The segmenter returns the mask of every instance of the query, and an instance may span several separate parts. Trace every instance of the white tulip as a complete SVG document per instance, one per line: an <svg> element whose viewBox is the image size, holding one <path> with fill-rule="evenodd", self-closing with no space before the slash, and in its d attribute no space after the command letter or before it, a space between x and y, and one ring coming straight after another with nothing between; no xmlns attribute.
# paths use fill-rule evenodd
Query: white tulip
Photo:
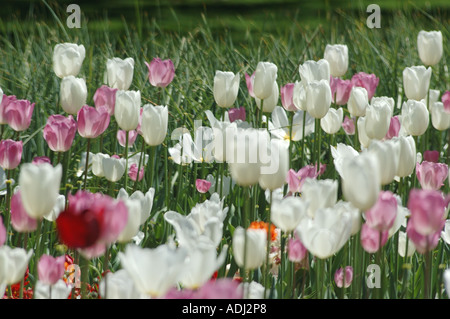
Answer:
<svg viewBox="0 0 450 319"><path fill-rule="evenodd" d="M299 72L302 82L306 85L313 81L317 81L324 80L328 82L330 81L330 65L328 61L324 59L320 59L319 61L310 60L306 61L301 65L299 67Z"/></svg>
<svg viewBox="0 0 450 319"><path fill-rule="evenodd" d="M62 43L55 45L53 55L53 69L55 73L59 78L63 78L67 76L77 76L80 71L83 61L85 57L85 47L82 45L78 45L74 43Z"/></svg>
<svg viewBox="0 0 450 319"><path fill-rule="evenodd" d="M367 107L368 107L368 93L366 89L362 87L360 87L354 86L351 90L347 104L348 109L351 115L354 116L358 117L365 116Z"/></svg>
<svg viewBox="0 0 450 319"><path fill-rule="evenodd" d="M399 232L398 245L398 252L401 257L405 257L405 255L407 255L407 257L411 257L414 254L415 250L415 246L413 242L408 238L406 233L402 231ZM407 254L406 253L406 245L408 245L408 249ZM408 244L405 243L408 241Z"/></svg>
<svg viewBox="0 0 450 319"><path fill-rule="evenodd" d="M109 154L97 153L92 156L91 155L92 161L92 172L95 176L100 177L104 177L103 162L103 158L110 158Z"/></svg>
<svg viewBox="0 0 450 319"><path fill-rule="evenodd" d="M232 243L233 253L236 263L240 267L244 267L248 270L256 269L264 263L266 256L266 252L267 234L265 230L261 229L248 229L246 230L239 225L234 231Z"/></svg>
<svg viewBox="0 0 450 319"><path fill-rule="evenodd" d="M370 145L372 139L368 137L367 133L366 132L366 127L365 125L366 121L366 117L359 117L357 121L358 135L358 139L360 143L364 148L368 148Z"/></svg>
<svg viewBox="0 0 450 319"><path fill-rule="evenodd" d="M185 262L187 255L187 251L182 248L175 248L166 244L162 244L155 248L142 248L133 244L128 244L123 252L119 252L119 257L121 265L128 273L136 287L140 292L148 296L157 298L165 295L171 287L175 287L185 266Z"/></svg>
<svg viewBox="0 0 450 319"><path fill-rule="evenodd" d="M311 81L308 85L306 91L306 96L307 110L309 114L313 117L317 119L323 118L327 113L331 105L331 99L332 99L330 86L328 81L323 79L319 81Z"/></svg>
<svg viewBox="0 0 450 319"><path fill-rule="evenodd" d="M142 135L147 145L154 146L160 145L164 140L167 134L168 124L168 106L155 106L148 104L143 106L142 118L142 122L141 127Z"/></svg>
<svg viewBox="0 0 450 319"><path fill-rule="evenodd" d="M377 157L377 161L381 166L379 167L380 179L381 185L387 185L391 183L394 179L398 171L399 162L400 154L400 145L389 140L385 141L381 141L373 140L367 150L369 153L373 154Z"/></svg>
<svg viewBox="0 0 450 319"><path fill-rule="evenodd" d="M301 81L300 82L296 81L294 87L293 98L293 102L296 107L300 110L306 111L307 109L306 94L306 88L307 86L305 82Z"/></svg>
<svg viewBox="0 0 450 319"><path fill-rule="evenodd" d="M329 62L330 70L330 75L334 77L339 77L343 76L347 72L348 66L348 49L347 45L339 44L331 45L327 43L324 53L324 59Z"/></svg>
<svg viewBox="0 0 450 319"><path fill-rule="evenodd" d="M306 216L309 203L305 200L299 197L289 196L279 201L273 201L271 208L271 212L270 217L272 222L279 228L283 231L287 233L293 231L304 217Z"/></svg>
<svg viewBox="0 0 450 319"><path fill-rule="evenodd" d="M103 172L104 176L108 181L112 182L116 182L121 179L125 172L126 166L126 160L123 158L106 157L102 159Z"/></svg>
<svg viewBox="0 0 450 319"><path fill-rule="evenodd" d="M309 204L307 212L310 217L314 217L317 210L321 208L331 207L335 205L337 201L338 188L338 184L337 180L326 179L322 180L307 178L304 183L302 187L302 199L310 203Z"/></svg>
<svg viewBox="0 0 450 319"><path fill-rule="evenodd" d="M405 177L411 175L416 167L417 155L415 142L412 136L400 136L398 137L394 137L392 140L400 145L399 169L397 173L397 177Z"/></svg>
<svg viewBox="0 0 450 319"><path fill-rule="evenodd" d="M45 215L44 218L49 221L52 222L56 221L57 218L62 211L64 211L66 202L66 200L65 196L61 194L62 195L58 195L56 202L52 210L49 214Z"/></svg>
<svg viewBox="0 0 450 319"><path fill-rule="evenodd" d="M380 140L384 138L389 130L391 117L391 109L388 103L379 100L374 103L369 104L366 110L365 121L365 132L368 138Z"/></svg>
<svg viewBox="0 0 450 319"><path fill-rule="evenodd" d="M352 158L359 155L359 151L358 153L352 146L341 143L338 143L336 147L335 148L332 144L330 147L334 165L336 170L339 174L341 177L342 175L342 167L343 163L347 161L347 158Z"/></svg>
<svg viewBox="0 0 450 319"><path fill-rule="evenodd" d="M53 209L58 199L62 173L62 167L60 163L55 167L48 163L44 163L37 165L30 163L21 164L19 179L19 184L21 191L21 197L24 208L30 217L37 219L41 218L49 214Z"/></svg>
<svg viewBox="0 0 450 319"><path fill-rule="evenodd" d="M63 78L61 82L60 89L60 100L63 110L67 113L72 115L76 115L79 110L86 104L87 96L87 89L86 84L84 79L80 78L75 78L72 74Z"/></svg>
<svg viewBox="0 0 450 319"><path fill-rule="evenodd" d="M236 75L232 72L216 71L214 79L213 93L215 101L217 105L223 108L228 108L232 106L235 102L239 91L239 85L240 75L238 72Z"/></svg>
<svg viewBox="0 0 450 319"><path fill-rule="evenodd" d="M278 103L279 97L279 90L277 82L274 82L272 88L272 94L262 100L257 97L255 97L256 104L259 109L261 109L261 105L262 103L263 112L271 112L274 110Z"/></svg>
<svg viewBox="0 0 450 319"><path fill-rule="evenodd" d="M431 120L432 124L435 129L440 131L444 131L450 128L450 113L446 112L444 108L444 104L441 102L436 102L432 104L429 105L433 106L430 109L431 116Z"/></svg>
<svg viewBox="0 0 450 319"><path fill-rule="evenodd" d="M392 97L382 96L377 97L373 96L370 102L370 104L378 104L376 103L386 104L388 105L391 112L391 117L392 117L394 113L395 103L394 99Z"/></svg>
<svg viewBox="0 0 450 319"><path fill-rule="evenodd" d="M265 165L261 165L261 174L259 178L259 184L261 188L265 190L267 189L273 191L278 188L282 187L286 182L287 174L289 170L289 143L283 140L276 139L272 139L268 147L269 149L268 151L270 158L269 162Z"/></svg>
<svg viewBox="0 0 450 319"><path fill-rule="evenodd" d="M340 129L342 125L343 119L343 109L341 108L338 109L330 108L325 117L321 118L320 121L321 128L328 134L336 134Z"/></svg>
<svg viewBox="0 0 450 319"><path fill-rule="evenodd" d="M402 125L408 135L416 136L420 136L424 134L428 127L429 123L429 112L426 106L423 102L414 100L409 100L403 103L402 108Z"/></svg>
<svg viewBox="0 0 450 319"><path fill-rule="evenodd" d="M72 290L72 286L67 284L63 279L59 279L54 285L45 284L38 280L35 289L33 297L36 299L68 299L69 296Z"/></svg>
<svg viewBox="0 0 450 319"><path fill-rule="evenodd" d="M300 110L294 113L292 123L292 136L290 137L291 132L291 128L289 120L287 116L286 111L283 107L278 106L271 112L271 121L269 121L269 130L272 136L289 141L300 141L303 137L303 116L304 112L306 112L305 117L305 136L308 136L314 132L315 120L306 111Z"/></svg>
<svg viewBox="0 0 450 319"><path fill-rule="evenodd" d="M441 231L441 237L446 243L450 245L450 219L448 219L447 221L446 219L445 225L443 231Z"/></svg>
<svg viewBox="0 0 450 319"><path fill-rule="evenodd" d="M414 66L410 67L406 67L403 71L403 85L405 94L408 99L419 101L425 98L428 92L431 76L432 71L431 67L426 68L423 66Z"/></svg>
<svg viewBox="0 0 450 319"><path fill-rule="evenodd" d="M109 87L114 88L125 91L129 89L133 78L134 68L135 63L133 58L119 59L121 58L113 58L107 60L107 82Z"/></svg>
<svg viewBox="0 0 450 319"><path fill-rule="evenodd" d="M419 56L424 65L431 66L435 65L439 62L442 57L443 53L443 42L442 35L441 31L432 31L426 32L428 31L421 30L418 35L417 42Z"/></svg>
<svg viewBox="0 0 450 319"><path fill-rule="evenodd" d="M443 282L444 280L445 289L450 300L450 269L446 269L443 274Z"/></svg>
<svg viewBox="0 0 450 319"><path fill-rule="evenodd" d="M12 248L8 246L4 245L0 247L0 287L2 284L11 285L20 282L23 278L27 269L28 264L30 259L33 254L33 250L26 251L25 249L21 248Z"/></svg>
<svg viewBox="0 0 450 319"><path fill-rule="evenodd" d="M102 298L111 299L138 299L143 298L141 294L137 289L132 279L128 273L125 269L120 269L115 272L108 272L105 277L101 281L99 286L100 290L99 293Z"/></svg>
<svg viewBox="0 0 450 319"><path fill-rule="evenodd" d="M340 200L335 204L333 208L335 209L337 214L349 214L351 218L351 223L352 225L350 234L353 235L357 234L360 231L361 227L361 213L359 209L355 207L352 203Z"/></svg>
<svg viewBox="0 0 450 319"><path fill-rule="evenodd" d="M122 231L117 238L117 242L121 243L125 243L131 241L133 237L134 237L138 234L141 223L141 205L140 201L136 199L127 198L123 198L119 200L121 200L125 203L128 212L128 216L126 225Z"/></svg>
<svg viewBox="0 0 450 319"><path fill-rule="evenodd" d="M135 130L138 127L139 121L141 102L141 96L140 91L126 91L118 90L116 93L116 98L114 114L116 120L118 125L122 130L127 131Z"/></svg>
<svg viewBox="0 0 450 319"><path fill-rule="evenodd" d="M277 78L277 73L278 69L276 65L270 62L259 62L255 71L255 76L253 84L253 91L256 98L263 100L267 98L273 94L274 90L273 88Z"/></svg>

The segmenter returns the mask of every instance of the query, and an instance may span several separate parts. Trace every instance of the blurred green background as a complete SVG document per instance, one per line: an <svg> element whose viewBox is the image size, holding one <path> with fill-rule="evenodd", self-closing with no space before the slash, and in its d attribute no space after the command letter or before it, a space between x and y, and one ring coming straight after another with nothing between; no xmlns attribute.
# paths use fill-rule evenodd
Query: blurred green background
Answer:
<svg viewBox="0 0 450 319"><path fill-rule="evenodd" d="M182 33L195 33L197 28L206 22L213 35L231 34L232 38L239 42L249 35L265 33L282 34L294 26L307 29L319 26L325 29L346 28L344 16L357 16L363 24L369 15L366 11L367 6L372 3L380 5L382 26L386 28L398 12L409 15L413 20L420 16L429 16L445 25L449 22L450 1L446 0L427 1L373 0L313 0L200 0L102 0L96 1L74 0L61 1L47 0L48 7L42 0L3 0L0 15L0 30L3 35L8 35L8 25L20 20L23 28L32 28L37 21L54 22L56 16L63 24L69 15L66 10L68 4L74 3L80 6L82 14L82 27L93 31L107 27L109 31L120 33L124 32L124 21L129 26L138 27L147 22L155 23L160 31ZM54 12L50 11L49 6Z"/></svg>

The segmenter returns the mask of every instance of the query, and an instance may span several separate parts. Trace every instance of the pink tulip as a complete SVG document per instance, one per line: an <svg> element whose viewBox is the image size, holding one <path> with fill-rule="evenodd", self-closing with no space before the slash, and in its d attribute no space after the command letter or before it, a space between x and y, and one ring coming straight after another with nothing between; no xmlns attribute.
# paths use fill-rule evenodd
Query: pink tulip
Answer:
<svg viewBox="0 0 450 319"><path fill-rule="evenodd" d="M282 106L283 106L286 111L290 111L294 112L298 110L293 101L293 95L295 84L293 83L289 83L280 88Z"/></svg>
<svg viewBox="0 0 450 319"><path fill-rule="evenodd" d="M133 163L130 167L128 172L128 176L129 176L131 180L136 181L138 168L137 164ZM144 167L141 167L139 173L139 180L137 181L141 181L143 179L144 173Z"/></svg>
<svg viewBox="0 0 450 319"><path fill-rule="evenodd" d="M106 85L102 85L101 87L97 89L95 93L93 98L95 107L97 108L100 107L106 107L110 116L114 115L115 106L116 92L119 90L116 88L111 88Z"/></svg>
<svg viewBox="0 0 450 319"><path fill-rule="evenodd" d="M52 164L51 163L51 162L50 158L49 158L45 156L42 156L38 157L34 157L32 161L32 163L38 165L44 163Z"/></svg>
<svg viewBox="0 0 450 319"><path fill-rule="evenodd" d="M388 131L385 137L385 139L391 139L394 137L398 137L401 126L400 120L399 120L398 116L393 116L392 118L391 116L390 125Z"/></svg>
<svg viewBox="0 0 450 319"><path fill-rule="evenodd" d="M446 91L442 96L441 100L444 106L444 110L448 113L450 113L450 91Z"/></svg>
<svg viewBox="0 0 450 319"><path fill-rule="evenodd" d="M353 278L353 268L350 266L346 266L345 269L345 284L344 281L344 269L342 268L337 269L334 276L335 284L336 282L337 287L341 288L343 287L347 288L351 285Z"/></svg>
<svg viewBox="0 0 450 319"><path fill-rule="evenodd" d="M230 108L228 111L229 118L230 122L233 122L237 120L245 121L246 119L246 114L244 106L239 108Z"/></svg>
<svg viewBox="0 0 450 319"><path fill-rule="evenodd" d="M353 86L350 80L344 80L340 78L338 78L330 77L330 86L332 94L332 102L338 105L343 105L347 104L351 91L351 90Z"/></svg>
<svg viewBox="0 0 450 319"><path fill-rule="evenodd" d="M408 238L412 241L417 251L422 254L426 253L426 252L434 249L438 244L441 235L441 231L436 231L436 232L425 235L420 234L414 227L413 223L409 220L406 231Z"/></svg>
<svg viewBox="0 0 450 319"><path fill-rule="evenodd" d="M150 84L156 87L167 87L172 81L174 77L175 73L175 69L173 63L170 59L166 60L162 60L159 58L154 58L149 65L146 61L145 64L147 65L149 74L148 75Z"/></svg>
<svg viewBox="0 0 450 319"><path fill-rule="evenodd" d="M18 232L26 233L35 231L37 228L37 220L30 217L23 206L21 198L20 191L18 191L12 196L11 201L11 223L13 228Z"/></svg>
<svg viewBox="0 0 450 319"><path fill-rule="evenodd" d="M385 231L390 229L393 225L396 218L397 212L397 207L398 203L392 192L388 191L381 191L379 194L378 199L374 206L365 212L366 222L368 226L379 231Z"/></svg>
<svg viewBox="0 0 450 319"><path fill-rule="evenodd" d="M288 259L292 262L296 262L298 263L302 261L306 256L308 252L306 248L300 240L296 234L295 237L288 240L287 248L288 254Z"/></svg>
<svg viewBox="0 0 450 319"><path fill-rule="evenodd" d="M424 161L420 164L416 162L416 173L417 177L422 189L434 190L438 190L444 185L444 181L447 179L448 173L448 168L447 164Z"/></svg>
<svg viewBox="0 0 450 319"><path fill-rule="evenodd" d="M10 139L0 141L0 166L5 170L11 170L16 168L20 164L22 155L23 147L23 141L14 141Z"/></svg>
<svg viewBox="0 0 450 319"><path fill-rule="evenodd" d="M349 118L348 116L345 116L343 121L342 126L347 135L354 135L355 133L355 123L353 118Z"/></svg>
<svg viewBox="0 0 450 319"><path fill-rule="evenodd" d="M126 136L127 132L123 130L118 130L117 135L117 139L119 143L122 147L125 147L126 145ZM135 142L136 139L138 134L136 130L133 130L128 132L128 147L132 147Z"/></svg>
<svg viewBox="0 0 450 319"><path fill-rule="evenodd" d="M288 183L289 188L289 192L294 193L300 193L303 185L306 179L309 178L316 179L318 176L323 174L326 168L326 164L319 164L319 170L317 170L317 165L308 165L302 168L297 172L292 169L289 170L286 182Z"/></svg>
<svg viewBox="0 0 450 319"><path fill-rule="evenodd" d="M253 92L253 82L255 77L255 73L254 72L251 76L246 73L245 72L246 85L250 96L254 98L255 96Z"/></svg>
<svg viewBox="0 0 450 319"><path fill-rule="evenodd" d="M0 217L0 246L4 245L5 241L6 243L7 232L5 227L3 223L3 219L1 215Z"/></svg>
<svg viewBox="0 0 450 319"><path fill-rule="evenodd" d="M366 223L364 223L361 228L361 235L360 233L361 244L364 250L369 253L375 253L386 243L388 239L389 231L383 231L381 232L377 230L372 228ZM381 246L380 243L380 238L381 240Z"/></svg>
<svg viewBox="0 0 450 319"><path fill-rule="evenodd" d="M0 124L8 124L8 122L6 118L5 111L9 104L17 100L15 95L8 96L4 94L2 100L0 104Z"/></svg>
<svg viewBox="0 0 450 319"><path fill-rule="evenodd" d="M65 152L69 150L72 145L75 135L77 131L77 124L72 115L66 117L62 115L51 115L48 119L43 131L43 136L47 143L50 149L55 152Z"/></svg>
<svg viewBox="0 0 450 319"><path fill-rule="evenodd" d="M211 182L208 181L203 179L197 179L196 182L196 186L197 190L201 193L207 193L211 186Z"/></svg>
<svg viewBox="0 0 450 319"><path fill-rule="evenodd" d="M96 108L85 105L77 112L78 131L81 136L85 138L95 138L102 134L107 128L109 124L110 120L110 116L107 109L103 107Z"/></svg>
<svg viewBox="0 0 450 319"><path fill-rule="evenodd" d="M39 281L45 284L49 285L53 285L59 280L63 278L65 271L65 256L53 257L49 255L43 254L40 259L37 266Z"/></svg>
<svg viewBox="0 0 450 319"><path fill-rule="evenodd" d="M352 79L351 80L352 86L363 87L367 90L368 94L368 99L371 100L374 95L379 82L379 78L376 77L375 74L368 74L363 72L359 72L359 73L353 75Z"/></svg>
<svg viewBox="0 0 450 319"><path fill-rule="evenodd" d="M14 100L9 103L5 109L5 117L8 124L12 129L18 132L26 130L30 125L33 112L35 104L27 100Z"/></svg>
<svg viewBox="0 0 450 319"><path fill-rule="evenodd" d="M424 236L426 236L442 230L445 224L445 210L446 202L441 192L434 190L424 190L414 189L410 191L407 205L411 215L409 222L416 232Z"/></svg>
<svg viewBox="0 0 450 319"><path fill-rule="evenodd" d="M440 154L439 156L439 151L433 150L429 150L425 151L423 155L424 155L424 161L432 162L437 163L439 160Z"/></svg>
<svg viewBox="0 0 450 319"><path fill-rule="evenodd" d="M195 299L242 299L242 289L239 288L239 282L230 278L223 278L215 280L211 280L207 282L195 292Z"/></svg>

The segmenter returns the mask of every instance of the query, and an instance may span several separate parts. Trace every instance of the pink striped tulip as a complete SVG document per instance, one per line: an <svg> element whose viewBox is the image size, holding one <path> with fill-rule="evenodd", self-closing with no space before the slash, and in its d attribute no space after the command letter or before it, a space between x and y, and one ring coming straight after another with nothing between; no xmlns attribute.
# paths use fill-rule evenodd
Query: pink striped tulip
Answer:
<svg viewBox="0 0 450 319"><path fill-rule="evenodd" d="M23 147L23 141L14 141L10 139L0 141L0 166L5 170L11 170L16 168L20 164L22 155Z"/></svg>
<svg viewBox="0 0 450 319"><path fill-rule="evenodd" d="M85 105L77 112L78 132L81 136L85 138L95 138L102 134L107 128L109 124L110 120L110 116L107 109L103 107L96 108Z"/></svg>
<svg viewBox="0 0 450 319"><path fill-rule="evenodd" d="M56 114L49 117L43 131L43 136L47 143L50 149L55 152L65 152L69 150L72 145L75 135L77 131L77 124L72 115L66 116Z"/></svg>
<svg viewBox="0 0 450 319"><path fill-rule="evenodd" d="M390 229L393 225L396 219L397 213L397 208L398 204L396 199L393 193L389 191L381 191L379 194L378 199L374 206L365 212L366 222L368 226L379 231L385 231Z"/></svg>
<svg viewBox="0 0 450 319"><path fill-rule="evenodd" d="M8 124L14 131L20 132L25 130L29 127L31 123L31 119L35 105L36 104L31 102L27 100L12 100L8 105L5 110L5 117Z"/></svg>
<svg viewBox="0 0 450 319"><path fill-rule="evenodd" d="M424 190L414 189L410 191L407 207L411 211L411 216L409 222L416 232L422 235L426 236L442 230L445 224L445 213L446 201L441 192L434 190Z"/></svg>
<svg viewBox="0 0 450 319"><path fill-rule="evenodd" d="M358 73L353 75L352 79L351 80L352 86L364 87L367 91L368 95L368 99L371 100L374 95L379 82L379 78L374 74L368 74L364 72L360 72Z"/></svg>
<svg viewBox="0 0 450 319"><path fill-rule="evenodd" d="M448 165L443 163L438 163L426 161L421 162L423 163L416 163L416 173L417 177L422 189L434 190L438 190L444 185L444 181L447 179L448 173Z"/></svg>
<svg viewBox="0 0 450 319"><path fill-rule="evenodd" d="M97 108L100 107L106 107L110 116L114 115L115 103L117 88L111 88L106 85L102 85L101 87L97 89L95 93L93 98L95 107Z"/></svg>
<svg viewBox="0 0 450 319"><path fill-rule="evenodd" d="M295 83L287 83L285 86L281 87L280 92L281 96L281 100L283 108L287 111L291 111L294 112L298 110L293 101L293 95L294 91Z"/></svg>
<svg viewBox="0 0 450 319"><path fill-rule="evenodd" d="M148 75L149 81L152 86L159 87L167 87L172 81L174 77L175 73L175 69L173 63L170 59L166 60L162 60L158 57L153 59L150 63L145 62L148 68Z"/></svg>
<svg viewBox="0 0 450 319"><path fill-rule="evenodd" d="M39 281L45 284L50 285L54 285L58 280L62 279L65 272L65 256L53 257L49 255L43 254L39 260L37 268L38 270L38 275Z"/></svg>
<svg viewBox="0 0 450 319"><path fill-rule="evenodd" d="M11 223L13 228L18 232L24 233L36 231L37 227L37 219L30 217L23 206L21 198L20 191L18 191L12 196L11 201Z"/></svg>

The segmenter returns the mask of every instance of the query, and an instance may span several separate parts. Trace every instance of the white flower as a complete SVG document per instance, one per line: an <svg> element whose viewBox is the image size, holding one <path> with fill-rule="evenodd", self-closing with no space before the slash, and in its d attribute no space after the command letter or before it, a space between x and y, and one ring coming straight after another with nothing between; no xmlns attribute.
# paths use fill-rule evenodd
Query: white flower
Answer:
<svg viewBox="0 0 450 319"><path fill-rule="evenodd" d="M3 284L10 285L15 284L21 281L24 276L30 259L33 254L33 250L26 251L25 249L21 248L13 248L3 245L5 246L0 246L0 285Z"/></svg>
<svg viewBox="0 0 450 319"><path fill-rule="evenodd" d="M55 45L53 55L53 69L55 73L59 78L63 78L70 75L77 76L81 68L83 61L85 57L85 47L82 45L78 45L74 43L60 43Z"/></svg>
<svg viewBox="0 0 450 319"><path fill-rule="evenodd" d="M106 157L102 159L103 173L105 178L109 181L112 182L116 182L121 179L125 172L126 166L126 161L124 158Z"/></svg>
<svg viewBox="0 0 450 319"><path fill-rule="evenodd" d="M294 230L300 222L302 218L306 216L309 204L310 203L299 197L289 196L281 200L273 201L271 208L271 212L270 216L273 223L284 232L290 232Z"/></svg>
<svg viewBox="0 0 450 319"><path fill-rule="evenodd" d="M239 87L240 74L238 72L236 75L232 72L216 71L214 79L213 94L217 105L223 108L228 108L232 106L237 98Z"/></svg>
<svg viewBox="0 0 450 319"><path fill-rule="evenodd" d="M111 299L139 299L144 297L141 294L137 289L132 279L128 273L125 269L120 269L113 273L109 271L101 282L99 286L100 290L99 293L102 298Z"/></svg>
<svg viewBox="0 0 450 319"><path fill-rule="evenodd" d="M118 125L122 130L127 131L135 130L138 127L139 121L141 102L141 95L140 91L128 91L118 90L116 93L116 99L114 112L114 116L116 120Z"/></svg>
<svg viewBox="0 0 450 319"><path fill-rule="evenodd" d="M255 72L255 76L253 84L253 90L255 97L261 100L268 98L269 96L273 95L274 83L276 83L277 75L277 70L278 70L276 65L270 62L258 62Z"/></svg>
<svg viewBox="0 0 450 319"><path fill-rule="evenodd" d="M41 281L37 281L36 286L34 292L34 299L67 299L72 291L72 286L66 284L65 280L59 279L54 285L50 285L42 283Z"/></svg>
<svg viewBox="0 0 450 319"><path fill-rule="evenodd" d="M151 146L156 146L161 144L164 140L167 134L168 124L168 106L155 106L148 104L143 106L142 118L142 122L141 127L142 135L146 143Z"/></svg>
<svg viewBox="0 0 450 319"><path fill-rule="evenodd" d="M120 90L124 90L124 91L128 90L131 84L133 78L134 68L135 63L133 58L119 59L121 58L113 58L107 60L107 78L108 86L112 88L116 88Z"/></svg>
<svg viewBox="0 0 450 319"><path fill-rule="evenodd" d="M81 78L77 78L72 75L70 75L63 78L60 85L60 99L61 105L64 111L72 115L76 115L79 110L86 104L87 94L87 89L85 80Z"/></svg>
<svg viewBox="0 0 450 319"><path fill-rule="evenodd" d="M337 201L338 185L337 180L326 179L322 180L307 178L304 183L302 187L302 197L305 201L309 202L307 213L312 218L314 217L317 210L321 208L331 207L335 205Z"/></svg>
<svg viewBox="0 0 450 319"><path fill-rule="evenodd" d="M304 112L306 112L305 119L305 136L307 136L314 132L314 127L315 123L314 118L309 115L306 111L298 111L294 113L293 117L292 128L292 136L290 136L291 130L290 124L285 110L282 106L277 106L272 112L271 117L271 121L269 121L269 130L272 135L277 138L287 140L298 141L302 139L303 129L303 116Z"/></svg>
<svg viewBox="0 0 450 319"><path fill-rule="evenodd" d="M320 119L320 124L322 129L328 134L333 134L337 133L340 129L342 125L343 117L343 109L341 108L338 109L330 108L327 113L324 117Z"/></svg>
<svg viewBox="0 0 450 319"><path fill-rule="evenodd" d="M432 31L426 32L428 31L421 30L418 35L417 42L419 56L424 65L430 66L435 65L439 62L442 57L443 53L443 44L442 35L441 31Z"/></svg>
<svg viewBox="0 0 450 319"><path fill-rule="evenodd" d="M441 237L446 243L450 245L450 219L447 219L445 223L444 229L445 230L441 231Z"/></svg>
<svg viewBox="0 0 450 319"><path fill-rule="evenodd" d="M321 59L318 61L310 60L306 61L301 65L299 67L299 73L302 81L305 85L313 81L317 81L324 80L329 82L330 78L330 66L329 62L325 59Z"/></svg>
<svg viewBox="0 0 450 319"><path fill-rule="evenodd" d="M329 62L331 76L335 77L339 77L343 76L347 72L348 66L348 49L347 45L339 44L331 45L327 43L324 54L324 59Z"/></svg>
<svg viewBox="0 0 450 319"><path fill-rule="evenodd" d="M415 251L415 246L414 244L409 238L407 239L407 235L405 232L401 231L399 232L398 245L398 252L401 257L405 257L406 247L406 240L409 240L408 241L408 246L407 257L409 257L413 255Z"/></svg>
<svg viewBox="0 0 450 319"><path fill-rule="evenodd" d="M248 229L246 230L239 225L235 230L233 236L232 249L233 247L233 254L236 262L239 267L244 267L247 269L255 269L259 267L264 263L266 256L266 252L267 234L265 230L261 229Z"/></svg>

